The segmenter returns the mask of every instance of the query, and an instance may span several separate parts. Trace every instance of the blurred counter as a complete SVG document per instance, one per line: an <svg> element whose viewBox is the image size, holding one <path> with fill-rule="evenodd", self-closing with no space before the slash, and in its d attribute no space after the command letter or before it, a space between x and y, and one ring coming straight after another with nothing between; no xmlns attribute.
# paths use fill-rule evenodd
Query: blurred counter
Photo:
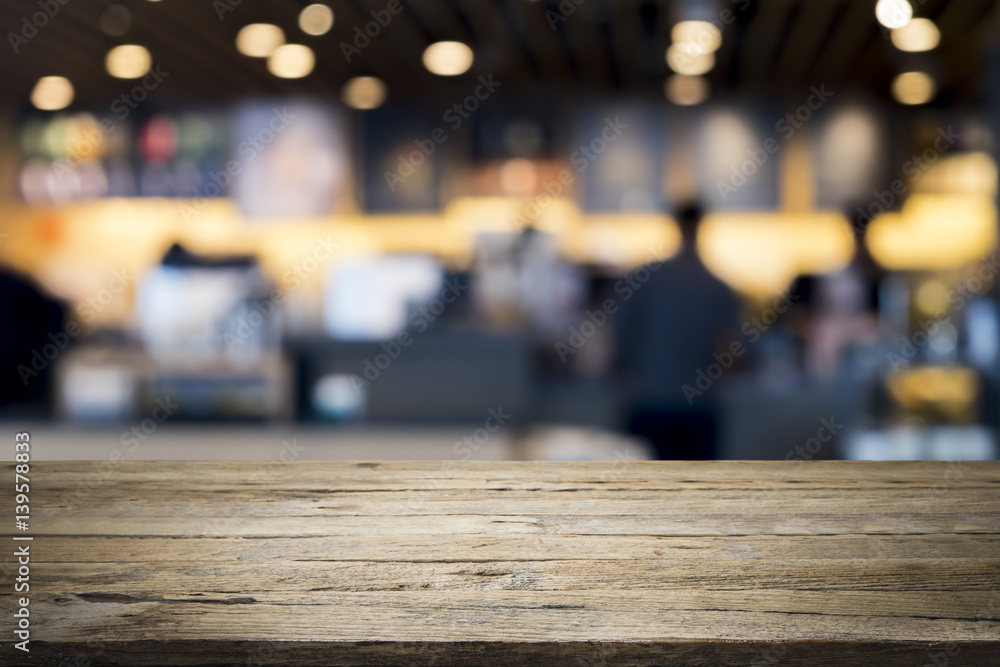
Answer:
<svg viewBox="0 0 1000 667"><path fill-rule="evenodd" d="M68 423L0 421L0 430L7 433L26 431L31 433L33 460L93 460L96 464L129 460L234 460L257 461L330 460L431 460L450 461L473 460L598 460L648 459L652 453L644 444L631 438L601 430L568 427L502 428L489 432L483 423L442 427L418 427L316 426L285 424L231 424L153 423L149 419L133 423L86 426Z"/></svg>

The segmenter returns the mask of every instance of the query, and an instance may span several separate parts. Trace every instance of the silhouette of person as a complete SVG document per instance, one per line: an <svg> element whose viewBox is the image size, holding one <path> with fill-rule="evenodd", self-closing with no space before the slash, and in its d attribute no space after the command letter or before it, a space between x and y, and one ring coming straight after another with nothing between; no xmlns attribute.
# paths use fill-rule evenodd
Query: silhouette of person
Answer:
<svg viewBox="0 0 1000 667"><path fill-rule="evenodd" d="M700 208L694 204L679 209L677 217L683 243L678 254L666 262L647 265L650 277L630 294L621 295L622 311L616 321L616 365L625 386L627 409L627 431L650 441L655 446L659 459L714 459L717 416L714 385L704 390L705 380L698 384L699 370L703 372L718 360L712 355L728 349L726 338L734 341L739 325L739 302L727 286L709 272L696 253L695 243L702 216Z"/></svg>
<svg viewBox="0 0 1000 667"><path fill-rule="evenodd" d="M52 342L48 334L57 335L62 331L65 314L63 305L45 295L28 280L0 267L0 331L0 413L17 410L18 416L24 416L26 412L45 416L50 409L51 377L51 362L39 370L37 361L33 366L33 351L39 351Z"/></svg>

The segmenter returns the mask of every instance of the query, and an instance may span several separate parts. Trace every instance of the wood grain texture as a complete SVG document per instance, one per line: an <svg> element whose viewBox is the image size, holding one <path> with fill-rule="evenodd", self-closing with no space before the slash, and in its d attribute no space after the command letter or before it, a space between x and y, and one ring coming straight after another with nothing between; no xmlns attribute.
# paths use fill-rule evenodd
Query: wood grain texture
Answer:
<svg viewBox="0 0 1000 667"><path fill-rule="evenodd" d="M29 664L144 665L577 665L997 665L1000 654L1000 463L734 462L500 463L366 462L117 462L34 462L31 473L31 650ZM0 588L3 643L12 636L13 586ZM11 497L2 498L2 516L12 517Z"/></svg>

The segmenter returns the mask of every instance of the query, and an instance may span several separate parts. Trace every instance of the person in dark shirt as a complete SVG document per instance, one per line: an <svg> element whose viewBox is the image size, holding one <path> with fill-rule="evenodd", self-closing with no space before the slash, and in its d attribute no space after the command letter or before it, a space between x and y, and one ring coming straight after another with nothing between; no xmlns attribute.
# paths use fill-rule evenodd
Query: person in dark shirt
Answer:
<svg viewBox="0 0 1000 667"><path fill-rule="evenodd" d="M46 296L28 280L0 267L0 414L16 412L20 416L31 414L45 415L50 409L51 378L52 362L41 356L35 358L34 352L41 352L46 345L52 343L48 335L58 336L63 328L65 309L60 303Z"/></svg>
<svg viewBox="0 0 1000 667"><path fill-rule="evenodd" d="M616 352L618 368L624 382L627 402L627 430L649 440L656 448L659 459L714 459L717 416L715 396L717 369L726 358L729 342L735 339L739 326L739 302L727 286L708 271L696 253L695 242L702 215L696 204L682 208L677 218L682 234L682 247L676 256L665 263L648 265L649 278L623 302L620 317L616 319Z"/></svg>

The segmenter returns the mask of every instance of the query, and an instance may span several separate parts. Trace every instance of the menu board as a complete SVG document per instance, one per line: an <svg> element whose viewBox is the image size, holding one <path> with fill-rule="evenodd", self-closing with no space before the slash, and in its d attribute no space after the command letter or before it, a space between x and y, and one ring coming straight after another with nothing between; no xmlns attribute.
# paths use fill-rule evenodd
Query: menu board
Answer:
<svg viewBox="0 0 1000 667"><path fill-rule="evenodd" d="M188 111L179 113L158 113L150 115L111 113L102 117L87 112L30 116L20 124L18 139L22 162L18 178L19 192L27 204L51 204L103 197L147 196L152 197L216 197L224 193L221 188L206 188L209 174L222 170L228 148L227 116L217 111Z"/></svg>
<svg viewBox="0 0 1000 667"><path fill-rule="evenodd" d="M417 112L386 109L378 109L366 114L364 121L362 154L365 160L361 170L364 175L361 199L367 212L383 212L433 210L440 209L442 172L445 156L449 151L449 140L453 145L459 138L455 136L462 128L456 128L444 118Z"/></svg>

